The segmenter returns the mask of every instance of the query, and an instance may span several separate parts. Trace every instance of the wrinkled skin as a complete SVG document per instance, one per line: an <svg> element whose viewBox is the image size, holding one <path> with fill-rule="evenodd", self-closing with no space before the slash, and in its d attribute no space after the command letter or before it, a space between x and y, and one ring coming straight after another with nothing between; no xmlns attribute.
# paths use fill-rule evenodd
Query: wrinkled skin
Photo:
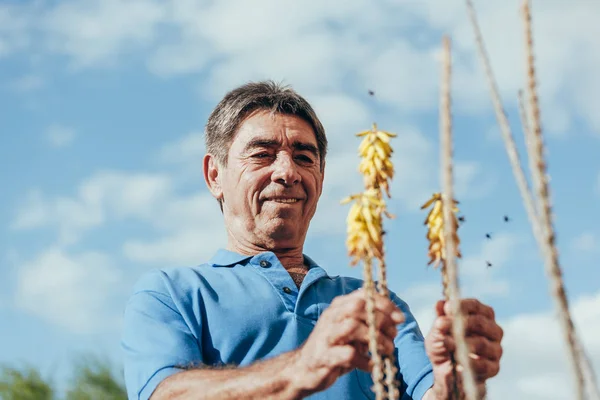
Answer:
<svg viewBox="0 0 600 400"><path fill-rule="evenodd" d="M253 254L259 251L271 250L281 257L301 259L303 245L310 222L315 213L322 190L324 175L315 135L310 124L296 116L277 114L271 116L262 110L249 116L241 125L230 147L226 166L219 165L214 155L208 154L204 158L205 179L214 197L223 200L223 212L228 233L228 249L245 254Z"/></svg>

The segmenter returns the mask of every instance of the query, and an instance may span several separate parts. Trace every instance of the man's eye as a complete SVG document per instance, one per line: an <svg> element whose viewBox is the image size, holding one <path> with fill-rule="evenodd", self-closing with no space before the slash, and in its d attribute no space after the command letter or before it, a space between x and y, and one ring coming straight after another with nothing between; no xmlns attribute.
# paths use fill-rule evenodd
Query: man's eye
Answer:
<svg viewBox="0 0 600 400"><path fill-rule="evenodd" d="M312 163L313 161L314 160L310 157L305 155L298 155L297 158L298 159L303 162L307 162Z"/></svg>
<svg viewBox="0 0 600 400"><path fill-rule="evenodd" d="M258 153L251 156L254 158L265 158L270 157L270 154L268 153Z"/></svg>

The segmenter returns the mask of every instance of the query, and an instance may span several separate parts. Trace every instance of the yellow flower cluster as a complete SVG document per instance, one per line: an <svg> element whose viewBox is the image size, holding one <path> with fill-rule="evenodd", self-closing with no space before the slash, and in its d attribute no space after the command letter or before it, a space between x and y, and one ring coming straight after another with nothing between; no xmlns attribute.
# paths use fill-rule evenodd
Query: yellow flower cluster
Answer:
<svg viewBox="0 0 600 400"><path fill-rule="evenodd" d="M359 165L359 172L365 176L365 187L380 188L384 190L388 197L390 197L389 188L389 181L394 177L394 167L391 160L393 150L390 145L390 138L398 136L397 135L386 131L379 130L376 123L373 123L372 128L368 130L358 133L357 136L364 137L358 149L359 154L362 159Z"/></svg>
<svg viewBox="0 0 600 400"><path fill-rule="evenodd" d="M369 260L374 258L383 259L383 232L382 215L392 218L393 216L387 212L385 203L382 198L379 190L375 188L369 188L362 193L350 196L342 200L342 204L353 202L347 218L347 239L346 243L351 259L351 265L355 265L362 260Z"/></svg>
<svg viewBox="0 0 600 400"><path fill-rule="evenodd" d="M430 243L428 251L428 255L430 258L428 265L433 264L434 268L438 266L440 262L444 262L446 255L444 232L443 202L441 193L435 193L426 203L421 206L421 210L433 205L424 223L428 227L427 238ZM456 214L459 210L457 207L458 201L453 200L453 213L451 214L455 221L455 226L459 226L456 218ZM458 235L455 233L455 240L457 244L457 252L456 256L460 258L461 254L458 248L460 241Z"/></svg>

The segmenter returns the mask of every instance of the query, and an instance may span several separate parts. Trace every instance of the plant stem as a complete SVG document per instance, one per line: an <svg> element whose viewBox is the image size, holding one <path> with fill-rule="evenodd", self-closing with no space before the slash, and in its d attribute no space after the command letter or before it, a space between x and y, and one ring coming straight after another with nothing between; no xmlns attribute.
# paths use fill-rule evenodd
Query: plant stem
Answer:
<svg viewBox="0 0 600 400"><path fill-rule="evenodd" d="M532 175L539 201L539 218L543 235L544 251L544 257L547 273L551 282L551 290L563 329L570 359L573 370L575 382L576 399L584 399L584 378L582 368L582 347L577 345L576 331L569 310L569 306L562 275L555 239L550 201L550 191L547 174L539 104L536 86L536 78L533 51L533 43L531 25L531 14L528 0L524 0L522 6L522 12L525 34L525 43L527 74L527 91L529 99L531 116L532 162L535 166Z"/></svg>
<svg viewBox="0 0 600 400"><path fill-rule="evenodd" d="M464 388L467 400L475 400L479 398L474 374L470 364L469 351L465 338L465 322L460 305L460 291L458 281L458 270L456 260L457 247L456 238L457 228L453 213L454 205L452 151L453 153L452 138L451 95L451 49L450 40L446 35L443 39L442 75L441 86L440 119L442 182L442 195L444 223L444 232L446 251L446 257L443 263L448 277L447 293L453 316L452 331L456 346L456 356L463 369ZM458 382L454 381L455 388Z"/></svg>
<svg viewBox="0 0 600 400"><path fill-rule="evenodd" d="M474 8L471 0L466 0L468 13L473 27L477 50L484 68L496 117L504 142L506 150L519 191L536 240L541 239L537 217L536 210L530 188L521 163L512 131L505 111L503 107L497 83L492 70Z"/></svg>
<svg viewBox="0 0 600 400"><path fill-rule="evenodd" d="M385 370L385 382L387 387L388 397L389 400L396 400L400 396L397 387L396 377L397 369L395 365L394 355L390 356L384 356L383 359ZM381 295L388 297L389 295L389 291L387 286L386 265L383 257L379 259L378 274L378 290Z"/></svg>
<svg viewBox="0 0 600 400"><path fill-rule="evenodd" d="M374 297L375 287L373 279L372 263L371 258L364 260L364 266L363 270L364 274L364 280L365 298L367 315L367 319L369 335L369 349L374 364L372 374L374 385L373 389L376 396L376 400L383 400L384 396L383 375L382 360L378 350L378 341L374 308Z"/></svg>

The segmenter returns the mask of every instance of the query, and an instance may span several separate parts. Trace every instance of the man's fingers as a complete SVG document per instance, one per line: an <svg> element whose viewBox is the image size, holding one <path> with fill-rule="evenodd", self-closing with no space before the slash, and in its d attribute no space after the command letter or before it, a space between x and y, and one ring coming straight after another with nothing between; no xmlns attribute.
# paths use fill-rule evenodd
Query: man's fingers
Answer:
<svg viewBox="0 0 600 400"><path fill-rule="evenodd" d="M363 288L362 288L344 296L338 296L332 301L331 306L335 306L343 309L342 314L350 315L354 315L357 313L366 316L366 305L365 292ZM404 319L404 316L402 312L394 302L389 298L378 293L374 293L374 309L379 311L385 315L391 317L395 324L403 323Z"/></svg>
<svg viewBox="0 0 600 400"><path fill-rule="evenodd" d="M373 365L372 361L369 355L368 349L368 345L361 342L352 343L356 350L356 354L353 360L353 366L358 369L368 372L371 372Z"/></svg>
<svg viewBox="0 0 600 400"><path fill-rule="evenodd" d="M462 299L460 302L460 308L463 314L481 314L492 320L495 319L495 314L494 309L482 303L476 299ZM453 314L451 308L450 302L445 302L444 306L444 314L449 316Z"/></svg>
<svg viewBox="0 0 600 400"><path fill-rule="evenodd" d="M500 341L503 337L503 331L501 327L497 325L495 321L487 318L482 315L468 315L466 319L466 334L468 335L483 336L488 339L492 341Z"/></svg>
<svg viewBox="0 0 600 400"><path fill-rule="evenodd" d="M503 350L499 343L490 341L483 337L467 337L466 340L470 355L475 358L487 359L489 361L496 362L500 360ZM456 344L454 338L450 336L445 337L443 342L445 350L449 352L456 352Z"/></svg>
<svg viewBox="0 0 600 400"><path fill-rule="evenodd" d="M364 337L368 337L368 327L361 321L355 318L347 318L332 327L329 343L331 345L339 345L349 343L355 341L364 341Z"/></svg>
<svg viewBox="0 0 600 400"><path fill-rule="evenodd" d="M471 357L471 365L474 372L478 380L482 381L486 380L495 376L499 373L500 366L499 362L490 360L485 358L475 358Z"/></svg>
<svg viewBox="0 0 600 400"><path fill-rule="evenodd" d="M503 337L503 329L494 321L489 319L482 315L465 315L465 333L467 337L472 336L482 336L492 341L500 342ZM448 316L437 317L434 323L434 329L445 335L451 334L453 319Z"/></svg>
<svg viewBox="0 0 600 400"><path fill-rule="evenodd" d="M333 331L329 339L329 345L344 345L348 343L359 343L368 347L370 340L370 336L368 326L363 322L357 319L351 318L347 318L347 319L332 327ZM394 340L395 336L389 336L378 332L377 339L378 351L387 354L392 354L395 348L393 340Z"/></svg>
<svg viewBox="0 0 600 400"><path fill-rule="evenodd" d="M328 352L328 359L330 367L340 369L341 373L346 373L356 368L367 372L371 372L373 367L372 361L368 353L360 343L352 343L345 345L332 347Z"/></svg>
<svg viewBox="0 0 600 400"><path fill-rule="evenodd" d="M434 329L445 335L451 333L452 321L453 320L449 317L445 316L442 316L435 319L433 329Z"/></svg>
<svg viewBox="0 0 600 400"><path fill-rule="evenodd" d="M467 341L470 352L480 357L485 358L491 361L499 361L502 355L503 351L501 345L497 342L493 342L489 340L484 337L468 337Z"/></svg>
<svg viewBox="0 0 600 400"><path fill-rule="evenodd" d="M440 300L438 301L437 302L435 308L437 316L443 316L445 315L444 306L446 302L445 300Z"/></svg>

